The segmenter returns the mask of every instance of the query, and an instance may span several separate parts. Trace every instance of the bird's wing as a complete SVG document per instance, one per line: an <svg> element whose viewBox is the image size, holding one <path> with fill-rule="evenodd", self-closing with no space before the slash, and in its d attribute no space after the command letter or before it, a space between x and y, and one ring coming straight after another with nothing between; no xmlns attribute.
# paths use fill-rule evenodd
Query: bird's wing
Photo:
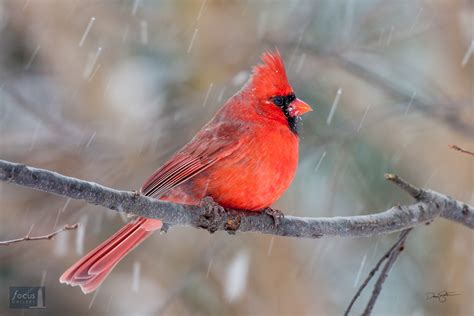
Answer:
<svg viewBox="0 0 474 316"><path fill-rule="evenodd" d="M141 189L141 193L148 196L159 197L173 188L186 181L208 168L221 159L228 156L236 151L246 139L242 135L246 135L241 124L231 123L223 122L225 123L209 124L206 126L186 145L150 176L143 185Z"/></svg>

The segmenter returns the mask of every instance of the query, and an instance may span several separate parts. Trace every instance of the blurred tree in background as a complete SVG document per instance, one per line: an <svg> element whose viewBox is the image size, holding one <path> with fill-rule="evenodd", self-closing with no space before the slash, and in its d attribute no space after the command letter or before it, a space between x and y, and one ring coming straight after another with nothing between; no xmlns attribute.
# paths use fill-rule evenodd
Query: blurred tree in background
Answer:
<svg viewBox="0 0 474 316"><path fill-rule="evenodd" d="M197 131L233 93L239 90L262 51L276 47L282 52L296 94L315 107L315 112L303 118L300 166L293 185L276 206L294 215L327 216L367 214L408 200L407 196L383 180L383 172L394 171L419 186L431 188L473 204L473 158L448 149L451 143L474 149L473 66L474 2L465 0L329 1L190 1L4 0L0 2L0 158L34 165L120 189L138 189L145 178ZM47 289L47 313L53 315L86 314L247 315L340 315L371 267L392 242L395 236L360 239L291 239L253 234L230 235L220 232L213 235L190 228L180 228L151 238L123 261L94 296L58 283L59 275L81 255L114 232L126 219L109 210L94 211L94 206L0 183L0 240L28 233L47 233L67 223L82 222L78 232L60 234L55 241L19 244L0 248L0 314L8 314L8 285L46 285ZM468 229L440 219L430 226L417 228L408 240L406 250L395 265L373 313L378 315L474 315L473 235ZM462 293L442 304L424 299L426 293L443 289ZM367 293L354 309L359 314Z"/></svg>

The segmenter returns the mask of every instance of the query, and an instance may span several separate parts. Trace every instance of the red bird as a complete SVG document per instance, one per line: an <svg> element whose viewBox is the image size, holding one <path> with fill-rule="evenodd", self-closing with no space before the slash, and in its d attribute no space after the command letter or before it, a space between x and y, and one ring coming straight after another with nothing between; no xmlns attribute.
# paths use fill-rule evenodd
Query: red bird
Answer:
<svg viewBox="0 0 474 316"><path fill-rule="evenodd" d="M210 197L222 207L252 211L259 211L272 205L288 188L294 176L298 160L298 141L297 124L302 114L312 110L310 106L296 98L292 88L288 82L283 62L278 51L263 53L261 57L263 63L254 67L252 75L244 87L227 101L207 125L203 127L192 140L176 153L161 167L153 173L143 185L140 191L144 195L176 203L199 205L203 198ZM71 267L61 277L59 282L81 287L84 293L92 292L97 288L120 260L155 231L162 227L162 221L140 217L125 226Z"/></svg>

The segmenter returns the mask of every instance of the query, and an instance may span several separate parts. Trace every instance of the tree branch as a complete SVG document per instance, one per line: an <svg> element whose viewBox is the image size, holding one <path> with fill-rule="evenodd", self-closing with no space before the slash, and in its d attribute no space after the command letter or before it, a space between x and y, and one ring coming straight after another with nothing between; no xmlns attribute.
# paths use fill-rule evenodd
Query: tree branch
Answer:
<svg viewBox="0 0 474 316"><path fill-rule="evenodd" d="M23 237L15 239L4 241L0 241L0 246L6 246L10 245L14 243L17 243L25 241L48 240L54 239L54 237L62 232L70 230L74 230L78 228L79 227L79 223L75 223L77 224L70 225L66 225L59 229L53 232L46 235L30 237L31 230Z"/></svg>
<svg viewBox="0 0 474 316"><path fill-rule="evenodd" d="M456 145L449 145L449 147L460 152L473 156L474 156L474 152L464 149Z"/></svg>
<svg viewBox="0 0 474 316"><path fill-rule="evenodd" d="M349 305L344 313L344 316L348 316L350 311L352 308L355 302L359 297L362 292L379 269L382 264L386 259L390 258L391 255L396 249L400 244L401 242L406 236L411 229L410 229L403 231L400 235L400 236L393 246L381 257L375 266L369 273L367 277L359 288L358 290L352 299Z"/></svg>
<svg viewBox="0 0 474 316"><path fill-rule="evenodd" d="M369 316L372 311L376 301L382 289L383 284L388 276L388 274L400 254L404 249L404 244L406 240L408 235L412 229L412 228L405 230L401 233L399 238L395 244L388 253L388 259L377 280L373 290L372 294L366 307L362 315L365 316Z"/></svg>
<svg viewBox="0 0 474 316"><path fill-rule="evenodd" d="M422 190L410 184L401 178L396 175L387 173L385 176L386 179L394 183L409 194L410 195L417 200L419 200L422 193Z"/></svg>
<svg viewBox="0 0 474 316"><path fill-rule="evenodd" d="M310 218L306 217L286 216L282 218L279 226L275 227L272 217L263 213L228 210L218 218L209 219L210 215L206 207L176 204L158 200L132 192L115 190L95 183L61 175L55 172L31 167L21 164L0 160L0 180L69 198L86 201L91 204L98 205L121 212L127 212L144 217L161 219L167 228L172 226L181 225L192 226L198 228L204 226L203 222L212 222L213 231L218 230L249 232L257 232L282 236L317 238L324 236L359 237L387 234L430 222L438 217L443 217L473 229L474 225L474 208L464 203L437 192L416 188L400 178L393 176L388 176L391 180L411 194L417 192L417 202L413 204L404 206L395 206L387 210L374 214L359 216Z"/></svg>

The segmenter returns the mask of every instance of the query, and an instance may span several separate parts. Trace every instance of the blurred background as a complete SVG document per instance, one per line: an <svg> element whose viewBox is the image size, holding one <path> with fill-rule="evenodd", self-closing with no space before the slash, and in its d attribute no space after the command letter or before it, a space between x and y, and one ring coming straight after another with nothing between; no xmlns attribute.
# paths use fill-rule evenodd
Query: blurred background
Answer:
<svg viewBox="0 0 474 316"><path fill-rule="evenodd" d="M316 109L304 118L301 128L300 165L292 186L275 207L295 216L341 216L367 214L412 201L407 195L383 179L384 172L395 172L414 184L439 191L473 204L474 158L447 148L450 143L474 150L474 39L474 2L441 0L357 1L234 1L212 0L190 1L0 0L0 159L20 162L125 190L138 189L145 178L176 150L186 143L227 99L242 87L263 51L277 47L285 60L288 75L297 95ZM77 315L341 315L369 271L398 235L367 238L292 239L253 234L228 235L181 227L171 229L167 234L156 234L123 260L95 294L85 295L78 289L57 282L63 271L84 254L119 228L127 219L110 210L0 182L0 240L48 233L67 224L82 223L80 230L62 233L55 240L21 243L0 248L0 315L23 315L20 310L8 310L8 286L46 286L46 310L29 311L25 314ZM418 227L408 238L406 249L393 268L376 305L373 315L474 315L473 233L468 228L440 219L428 226ZM446 304L426 299L426 292L455 291L462 295L448 298ZM361 314L372 288L372 284L354 307L354 314Z"/></svg>

